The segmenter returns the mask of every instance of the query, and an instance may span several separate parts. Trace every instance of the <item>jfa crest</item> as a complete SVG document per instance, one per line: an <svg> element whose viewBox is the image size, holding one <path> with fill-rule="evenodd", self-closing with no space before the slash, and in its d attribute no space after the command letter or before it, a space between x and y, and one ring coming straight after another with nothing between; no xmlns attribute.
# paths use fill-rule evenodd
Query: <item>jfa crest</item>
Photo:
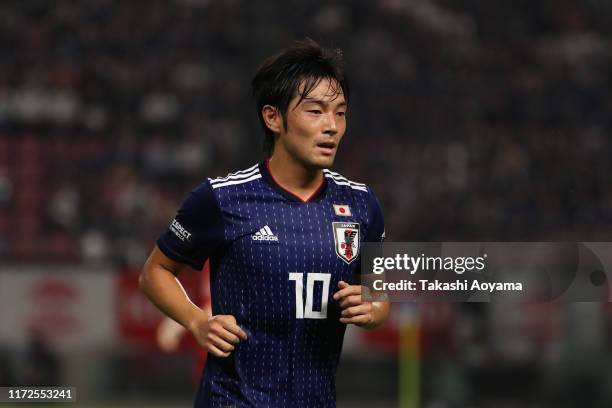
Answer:
<svg viewBox="0 0 612 408"><path fill-rule="evenodd" d="M360 239L360 223L333 222L334 237L336 254L345 262L349 264L356 259L359 253Z"/></svg>

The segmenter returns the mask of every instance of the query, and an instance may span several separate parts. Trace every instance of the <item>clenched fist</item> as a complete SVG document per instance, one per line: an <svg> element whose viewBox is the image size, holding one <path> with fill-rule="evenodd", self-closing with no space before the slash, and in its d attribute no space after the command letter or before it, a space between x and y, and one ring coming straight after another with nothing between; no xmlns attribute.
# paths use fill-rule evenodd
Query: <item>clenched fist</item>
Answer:
<svg viewBox="0 0 612 408"><path fill-rule="evenodd" d="M341 281L337 284L340 290L334 294L333 298L340 302L340 306L342 309L340 322L347 324L351 323L360 326L366 327L375 322L374 310L372 302L363 301L361 296L362 292L362 285L349 285L346 281Z"/></svg>
<svg viewBox="0 0 612 408"><path fill-rule="evenodd" d="M239 342L247 339L247 335L237 324L235 317L231 315L217 315L208 318L203 314L202 319L198 319L191 325L190 330L200 345L213 355L224 358L229 356Z"/></svg>

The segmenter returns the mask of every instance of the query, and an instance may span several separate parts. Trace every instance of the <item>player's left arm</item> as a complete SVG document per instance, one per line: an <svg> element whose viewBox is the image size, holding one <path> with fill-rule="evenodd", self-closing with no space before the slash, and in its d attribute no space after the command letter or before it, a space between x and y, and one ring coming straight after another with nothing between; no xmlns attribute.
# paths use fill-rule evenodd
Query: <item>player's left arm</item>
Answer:
<svg viewBox="0 0 612 408"><path fill-rule="evenodd" d="M347 324L353 324L366 329L371 329L382 325L387 319L389 312L389 302L385 301L365 301L362 296L363 285L351 285L343 280L338 283L339 291L334 294L333 298L340 302L340 306L342 310L340 321ZM368 206L369 218L368 226L364 238L364 242L382 242L385 238L385 231L384 222L381 209L378 201L373 193L369 190L369 202Z"/></svg>

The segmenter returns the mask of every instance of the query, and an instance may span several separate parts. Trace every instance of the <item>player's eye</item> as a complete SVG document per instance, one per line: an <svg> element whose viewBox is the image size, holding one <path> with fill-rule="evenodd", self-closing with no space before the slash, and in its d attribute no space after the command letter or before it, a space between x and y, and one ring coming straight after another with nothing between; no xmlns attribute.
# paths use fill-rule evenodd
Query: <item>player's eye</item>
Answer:
<svg viewBox="0 0 612 408"><path fill-rule="evenodd" d="M321 114L323 112L320 110L308 110L309 113L317 114Z"/></svg>
<svg viewBox="0 0 612 408"><path fill-rule="evenodd" d="M336 113L338 116L343 117L346 115L346 112L342 111L340 111Z"/></svg>

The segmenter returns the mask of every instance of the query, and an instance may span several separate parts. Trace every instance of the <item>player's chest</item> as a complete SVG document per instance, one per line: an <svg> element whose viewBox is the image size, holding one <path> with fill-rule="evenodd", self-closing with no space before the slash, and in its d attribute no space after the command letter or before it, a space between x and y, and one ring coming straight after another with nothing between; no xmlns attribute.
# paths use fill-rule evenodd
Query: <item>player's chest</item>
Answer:
<svg viewBox="0 0 612 408"><path fill-rule="evenodd" d="M235 217L231 225L235 236L233 243L245 256L270 262L288 263L296 265L326 265L330 267L353 264L358 258L362 241L364 226L358 210L350 204L334 203L312 204L302 205L261 206L248 214L241 214Z"/></svg>

